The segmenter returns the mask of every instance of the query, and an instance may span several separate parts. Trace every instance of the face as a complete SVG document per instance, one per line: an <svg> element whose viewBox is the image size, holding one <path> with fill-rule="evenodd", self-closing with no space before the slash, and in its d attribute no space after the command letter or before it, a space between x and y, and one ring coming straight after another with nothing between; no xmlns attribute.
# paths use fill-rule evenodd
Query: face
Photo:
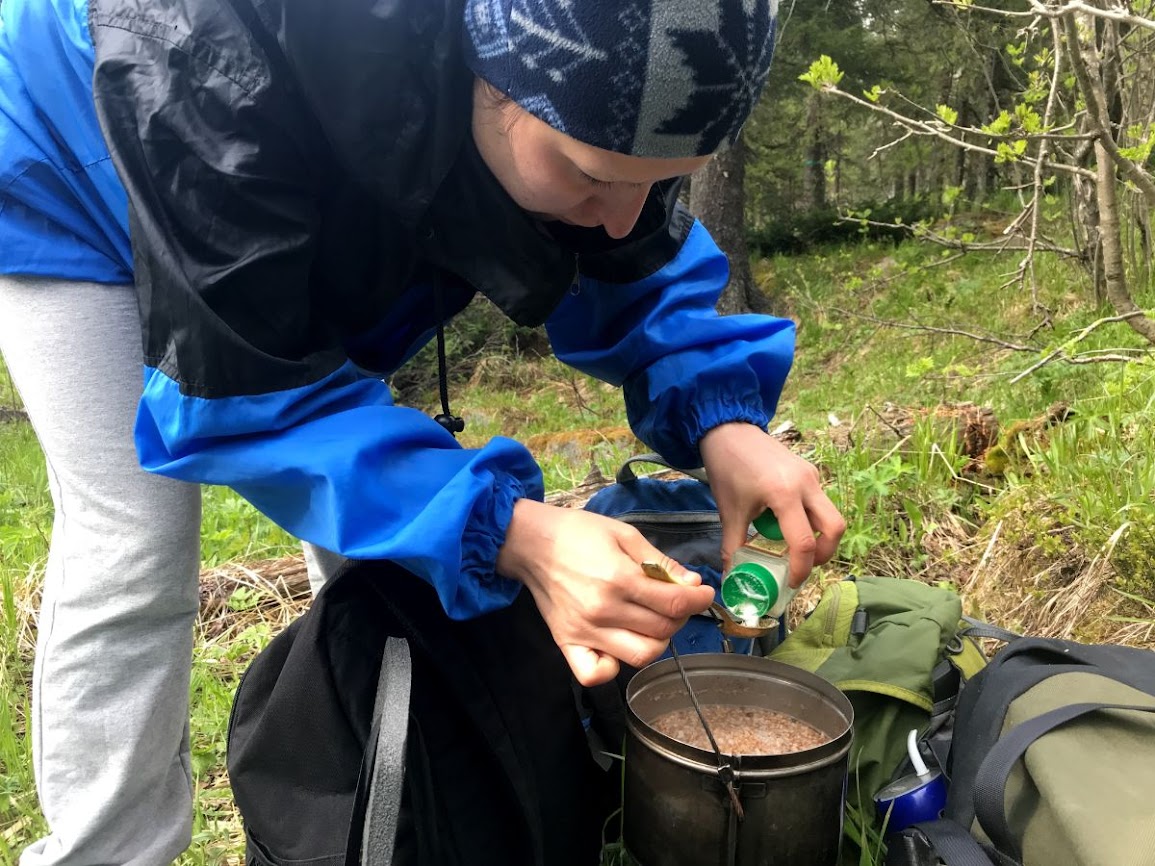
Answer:
<svg viewBox="0 0 1155 866"><path fill-rule="evenodd" d="M502 100L480 80L475 82L472 129L478 150L492 173L519 206L539 218L588 227L601 226L612 238L624 238L633 228L653 183L689 174L708 163L710 156L679 159L657 159L628 156L590 146L559 132L509 100Z"/></svg>

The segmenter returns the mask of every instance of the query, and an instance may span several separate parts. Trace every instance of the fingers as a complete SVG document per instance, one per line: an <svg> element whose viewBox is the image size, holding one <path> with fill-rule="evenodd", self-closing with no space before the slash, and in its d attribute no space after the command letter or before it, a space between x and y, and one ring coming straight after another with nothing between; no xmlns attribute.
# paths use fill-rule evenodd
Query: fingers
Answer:
<svg viewBox="0 0 1155 866"><path fill-rule="evenodd" d="M714 599L714 590L708 586L703 586L700 575L668 557L650 543L636 530L630 528L619 537L619 543L626 556L639 565L638 574L644 579L628 581L626 592L629 600L668 619L683 621L691 615L703 612ZM646 577L641 573L640 564L647 561L660 562L669 574L680 582L681 586Z"/></svg>
<svg viewBox="0 0 1155 866"><path fill-rule="evenodd" d="M619 628L646 637L664 641L670 639L685 623L690 613L683 616L668 616L653 609L647 605L630 601L625 601L620 604L607 616L590 616L590 622L601 628ZM710 599L713 600L713 591L710 589ZM678 607L684 606L679 602Z"/></svg>
<svg viewBox="0 0 1155 866"><path fill-rule="evenodd" d="M617 675L621 664L640 669L660 657L669 645L669 640L648 638L626 629L601 629L596 636L598 643L593 647L576 644L562 644L561 649L575 676L584 685L594 685L607 681Z"/></svg>
<svg viewBox="0 0 1155 866"><path fill-rule="evenodd" d="M560 648L576 679L582 686L591 687L607 682L616 677L620 669L618 661L611 656L586 647L570 644L560 646Z"/></svg>
<svg viewBox="0 0 1155 866"><path fill-rule="evenodd" d="M834 555L846 528L845 520L829 498L822 494L809 507L811 527L818 533L814 557L815 564L820 565L829 561Z"/></svg>
<svg viewBox="0 0 1155 866"><path fill-rule="evenodd" d="M815 563L817 543L809 517L801 504L797 503L776 513L786 547L789 561L788 580L790 586L795 589L802 584L808 576Z"/></svg>
<svg viewBox="0 0 1155 866"><path fill-rule="evenodd" d="M814 566L825 564L833 557L846 527L844 518L826 495L820 491L816 495L776 512L789 560L789 585L795 589L802 584Z"/></svg>

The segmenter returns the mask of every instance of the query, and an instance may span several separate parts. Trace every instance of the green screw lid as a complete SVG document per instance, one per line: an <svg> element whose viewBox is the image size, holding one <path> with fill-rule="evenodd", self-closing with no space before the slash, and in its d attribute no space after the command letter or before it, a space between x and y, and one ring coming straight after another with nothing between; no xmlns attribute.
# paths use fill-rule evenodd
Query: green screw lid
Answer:
<svg viewBox="0 0 1155 866"><path fill-rule="evenodd" d="M762 618L774 605L778 599L778 584L769 568L757 563L747 562L735 566L725 575L721 588L722 601L727 608L737 616L745 617L745 611L751 608L758 618Z"/></svg>
<svg viewBox="0 0 1155 866"><path fill-rule="evenodd" d="M767 509L753 520L753 524L758 533L768 540L779 541L785 540L775 514L769 509Z"/></svg>

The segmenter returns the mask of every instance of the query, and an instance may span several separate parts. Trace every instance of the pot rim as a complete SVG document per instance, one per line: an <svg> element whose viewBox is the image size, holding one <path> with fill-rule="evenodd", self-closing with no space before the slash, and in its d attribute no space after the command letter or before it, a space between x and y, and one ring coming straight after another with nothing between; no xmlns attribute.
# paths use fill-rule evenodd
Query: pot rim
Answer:
<svg viewBox="0 0 1155 866"><path fill-rule="evenodd" d="M816 696L831 707L844 721L845 727L826 742L808 749L773 755L733 755L721 752L726 762L743 775L754 773L761 777L794 775L813 771L842 759L850 749L853 732L854 709L845 694L817 675L772 659L728 653L699 653L679 657L688 675L708 673L712 670L728 675L745 672L773 681L784 681ZM717 756L712 749L702 749L672 738L656 730L635 711L633 702L649 688L672 677L680 678L675 659L667 658L651 664L637 672L626 687L626 706L627 724L637 738L664 757L684 767L715 776L718 768Z"/></svg>

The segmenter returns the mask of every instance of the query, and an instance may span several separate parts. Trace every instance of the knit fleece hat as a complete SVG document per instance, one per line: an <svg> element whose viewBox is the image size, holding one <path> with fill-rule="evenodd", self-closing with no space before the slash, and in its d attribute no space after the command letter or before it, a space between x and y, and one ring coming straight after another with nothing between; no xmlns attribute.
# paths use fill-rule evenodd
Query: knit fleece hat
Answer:
<svg viewBox="0 0 1155 866"><path fill-rule="evenodd" d="M473 72L552 127L587 144L633 156L671 158L707 155L736 138L764 86L772 57L778 0L465 0L465 59Z"/></svg>

